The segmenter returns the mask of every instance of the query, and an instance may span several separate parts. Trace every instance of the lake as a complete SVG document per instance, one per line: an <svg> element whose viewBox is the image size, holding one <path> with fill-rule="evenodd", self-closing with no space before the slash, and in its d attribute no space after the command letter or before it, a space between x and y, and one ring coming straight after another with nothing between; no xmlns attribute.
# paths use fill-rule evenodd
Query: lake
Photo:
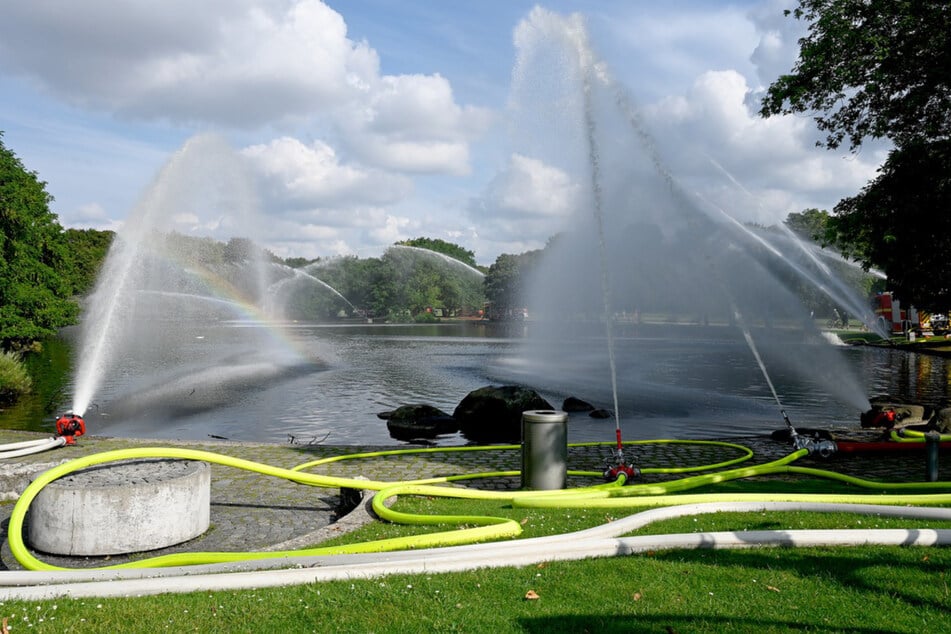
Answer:
<svg viewBox="0 0 951 634"><path fill-rule="evenodd" d="M180 327L180 345L124 357L117 355L86 413L88 433L111 436L205 440L211 436L243 441L286 442L375 445L395 445L378 413L404 404L428 403L450 413L469 391L491 384L519 383L534 388L557 409L567 396L576 396L602 408L614 409L607 357L596 347L564 343L562 362L526 352L526 335L532 324L452 323L425 325L336 325L284 324L278 336L255 323L224 322ZM858 428L864 400L841 397L840 383L856 383L864 397L888 393L901 400L935 405L946 396L951 380L951 367L945 358L876 347L823 344L842 362L839 376L828 376L825 367L794 371L765 354L764 365L781 403L775 400L759 365L742 338L672 327L622 332L615 341L621 426L625 439L660 438L723 438L763 434L783 427L781 406L796 426L841 429ZM56 414L70 410L75 356L69 330L33 363L40 373L36 396L0 414L0 427L51 432ZM614 440L614 419L600 420L573 413L568 424L569 442ZM437 439L439 445L466 445L467 439L454 434ZM791 342L782 349L809 360L811 351ZM283 350L278 358L270 354L272 348Z"/></svg>

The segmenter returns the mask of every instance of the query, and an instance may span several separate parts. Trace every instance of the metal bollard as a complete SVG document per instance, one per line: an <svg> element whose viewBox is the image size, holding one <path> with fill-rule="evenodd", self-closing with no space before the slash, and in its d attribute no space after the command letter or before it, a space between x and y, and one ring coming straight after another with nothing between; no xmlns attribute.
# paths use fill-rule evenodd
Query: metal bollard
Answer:
<svg viewBox="0 0 951 634"><path fill-rule="evenodd" d="M522 417L522 488L536 490L564 489L567 485L567 416L565 412L549 410L532 410L523 412Z"/></svg>
<svg viewBox="0 0 951 634"><path fill-rule="evenodd" d="M932 430L925 433L926 451L926 460L927 480L930 482L938 481L938 461L941 435L936 431Z"/></svg>

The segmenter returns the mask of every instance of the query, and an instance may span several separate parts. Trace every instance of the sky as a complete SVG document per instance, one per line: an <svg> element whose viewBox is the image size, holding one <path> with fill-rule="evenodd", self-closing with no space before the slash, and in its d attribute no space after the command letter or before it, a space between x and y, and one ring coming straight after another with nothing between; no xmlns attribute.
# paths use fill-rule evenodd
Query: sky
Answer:
<svg viewBox="0 0 951 634"><path fill-rule="evenodd" d="M65 227L119 230L161 176L165 165L203 134L222 139L246 167L257 214L262 220L248 236L283 257L376 256L396 241L425 236L454 242L474 252L478 263L489 266L499 255L539 248L557 231L585 176L558 166L557 155L578 149L555 128L545 129L547 150L518 143L533 112L559 108L546 102L547 81L559 74L558 49L549 70L525 78L526 59L539 50L543 24L583 25L594 61L629 95L641 121L682 187L728 211L740 221L769 225L810 207L830 210L840 198L857 194L884 160L885 148L867 143L857 155L815 147L819 136L809 116L758 117L758 96L795 62L805 25L782 14L795 0L554 0L550 2L398 0L167 0L160 2L101 0L33 0L6 5L0 25L0 129L4 145L44 182L54 200L50 207ZM204 228L191 215L168 209L181 232L201 233Z"/></svg>

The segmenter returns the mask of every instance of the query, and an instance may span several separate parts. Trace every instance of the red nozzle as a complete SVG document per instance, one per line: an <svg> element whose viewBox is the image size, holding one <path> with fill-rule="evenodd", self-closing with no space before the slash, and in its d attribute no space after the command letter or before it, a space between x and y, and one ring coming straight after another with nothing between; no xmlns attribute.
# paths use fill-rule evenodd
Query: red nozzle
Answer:
<svg viewBox="0 0 951 634"><path fill-rule="evenodd" d="M609 481L617 480L620 475L623 474L627 481L631 481L636 477L640 475L640 470L632 465L620 464L609 467L604 471L604 478Z"/></svg>
<svg viewBox="0 0 951 634"><path fill-rule="evenodd" d="M65 438L65 444L70 445L75 444L75 438L81 436L86 432L85 423L82 417L69 413L62 416L56 420L56 435Z"/></svg>

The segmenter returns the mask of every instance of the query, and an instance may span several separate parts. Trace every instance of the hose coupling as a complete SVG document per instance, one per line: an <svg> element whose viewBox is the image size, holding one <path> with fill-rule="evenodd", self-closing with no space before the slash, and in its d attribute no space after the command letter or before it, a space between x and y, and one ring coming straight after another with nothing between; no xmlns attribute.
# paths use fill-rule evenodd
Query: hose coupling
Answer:
<svg viewBox="0 0 951 634"><path fill-rule="evenodd" d="M794 445L796 449L807 449L810 454L816 453L823 458L827 458L835 454L838 450L836 443L832 440L815 437L810 437L797 434L794 438Z"/></svg>
<svg viewBox="0 0 951 634"><path fill-rule="evenodd" d="M631 464L627 464L619 463L620 464L608 465L604 472L605 479L612 482L618 479L623 474L628 482L641 475L640 469Z"/></svg>

